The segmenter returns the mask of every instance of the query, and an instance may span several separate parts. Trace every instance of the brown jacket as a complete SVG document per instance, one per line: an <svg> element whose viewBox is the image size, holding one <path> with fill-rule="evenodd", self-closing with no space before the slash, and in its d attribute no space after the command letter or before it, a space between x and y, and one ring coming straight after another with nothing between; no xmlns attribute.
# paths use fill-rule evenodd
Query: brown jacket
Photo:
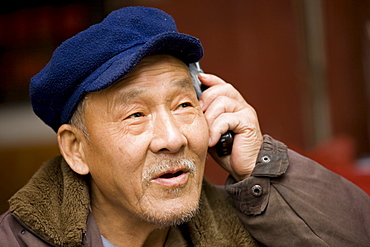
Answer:
<svg viewBox="0 0 370 247"><path fill-rule="evenodd" d="M229 177L225 187L238 211L239 217L253 237L266 246L357 246L370 246L370 197L355 185L342 177L330 171L313 161L300 155L292 150L288 150L284 144L273 139L266 135L258 157L256 166L250 178L237 183ZM260 195L254 191L255 185L259 185L262 191Z"/></svg>
<svg viewBox="0 0 370 247"><path fill-rule="evenodd" d="M313 161L287 149L285 145L266 135L252 177L237 183L230 176L226 185L226 191L221 192L204 181L200 213L191 222L181 227L184 234L195 246L256 246L246 229L262 244L268 246L370 246L370 199L368 195L348 181L318 165ZM0 246L81 246L102 246L99 230L93 217L89 212L89 199L87 182L84 177L79 176L72 171L60 156L49 162L40 169L26 186L14 195L10 201L10 211L0 216ZM235 212L223 195L229 196L236 209L237 214L245 226L244 228L236 216Z"/></svg>

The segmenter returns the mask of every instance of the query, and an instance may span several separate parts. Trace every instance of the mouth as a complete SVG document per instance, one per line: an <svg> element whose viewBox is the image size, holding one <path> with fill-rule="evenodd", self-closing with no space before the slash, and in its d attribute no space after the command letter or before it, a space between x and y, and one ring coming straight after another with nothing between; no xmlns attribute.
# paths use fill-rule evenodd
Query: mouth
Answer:
<svg viewBox="0 0 370 247"><path fill-rule="evenodd" d="M178 169L180 170L167 171L163 173L160 174L151 180L151 182L155 183L164 187L175 187L185 185L189 178L189 173L187 170L183 169Z"/></svg>
<svg viewBox="0 0 370 247"><path fill-rule="evenodd" d="M180 176L181 175L185 172L183 171L179 171L175 172L172 172L166 173L158 177L161 178L168 179Z"/></svg>

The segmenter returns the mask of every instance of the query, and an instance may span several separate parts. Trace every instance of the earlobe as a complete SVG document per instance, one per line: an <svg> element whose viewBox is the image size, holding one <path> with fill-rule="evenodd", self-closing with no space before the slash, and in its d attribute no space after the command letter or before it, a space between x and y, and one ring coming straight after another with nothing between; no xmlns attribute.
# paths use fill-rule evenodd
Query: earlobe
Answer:
<svg viewBox="0 0 370 247"><path fill-rule="evenodd" d="M73 126L69 124L63 124L59 129L57 135L57 139L60 151L62 155L72 170L81 175L87 175L89 172L89 168L86 162L84 151L84 140L85 136L80 130Z"/></svg>

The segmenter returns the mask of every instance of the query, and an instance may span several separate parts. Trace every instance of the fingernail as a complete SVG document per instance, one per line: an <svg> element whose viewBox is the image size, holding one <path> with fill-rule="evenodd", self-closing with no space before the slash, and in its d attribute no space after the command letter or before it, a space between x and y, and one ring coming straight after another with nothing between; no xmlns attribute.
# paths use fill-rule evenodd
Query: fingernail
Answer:
<svg viewBox="0 0 370 247"><path fill-rule="evenodd" d="M204 73L199 73L198 75L203 78L206 78L210 76Z"/></svg>

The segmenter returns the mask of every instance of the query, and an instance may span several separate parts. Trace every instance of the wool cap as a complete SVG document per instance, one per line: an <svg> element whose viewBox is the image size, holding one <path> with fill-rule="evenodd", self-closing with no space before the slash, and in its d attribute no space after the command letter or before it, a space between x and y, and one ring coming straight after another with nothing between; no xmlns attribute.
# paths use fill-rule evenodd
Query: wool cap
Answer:
<svg viewBox="0 0 370 247"><path fill-rule="evenodd" d="M203 55L203 47L197 38L178 32L174 19L166 13L158 9L146 7L126 7L112 12L101 22L90 27L64 42L56 49L47 65L30 80L30 98L35 113L39 117L56 132L62 124L68 123L79 102L86 93L101 90L117 82L130 72L144 57L155 54L167 54L175 56L187 64L199 61Z"/></svg>

